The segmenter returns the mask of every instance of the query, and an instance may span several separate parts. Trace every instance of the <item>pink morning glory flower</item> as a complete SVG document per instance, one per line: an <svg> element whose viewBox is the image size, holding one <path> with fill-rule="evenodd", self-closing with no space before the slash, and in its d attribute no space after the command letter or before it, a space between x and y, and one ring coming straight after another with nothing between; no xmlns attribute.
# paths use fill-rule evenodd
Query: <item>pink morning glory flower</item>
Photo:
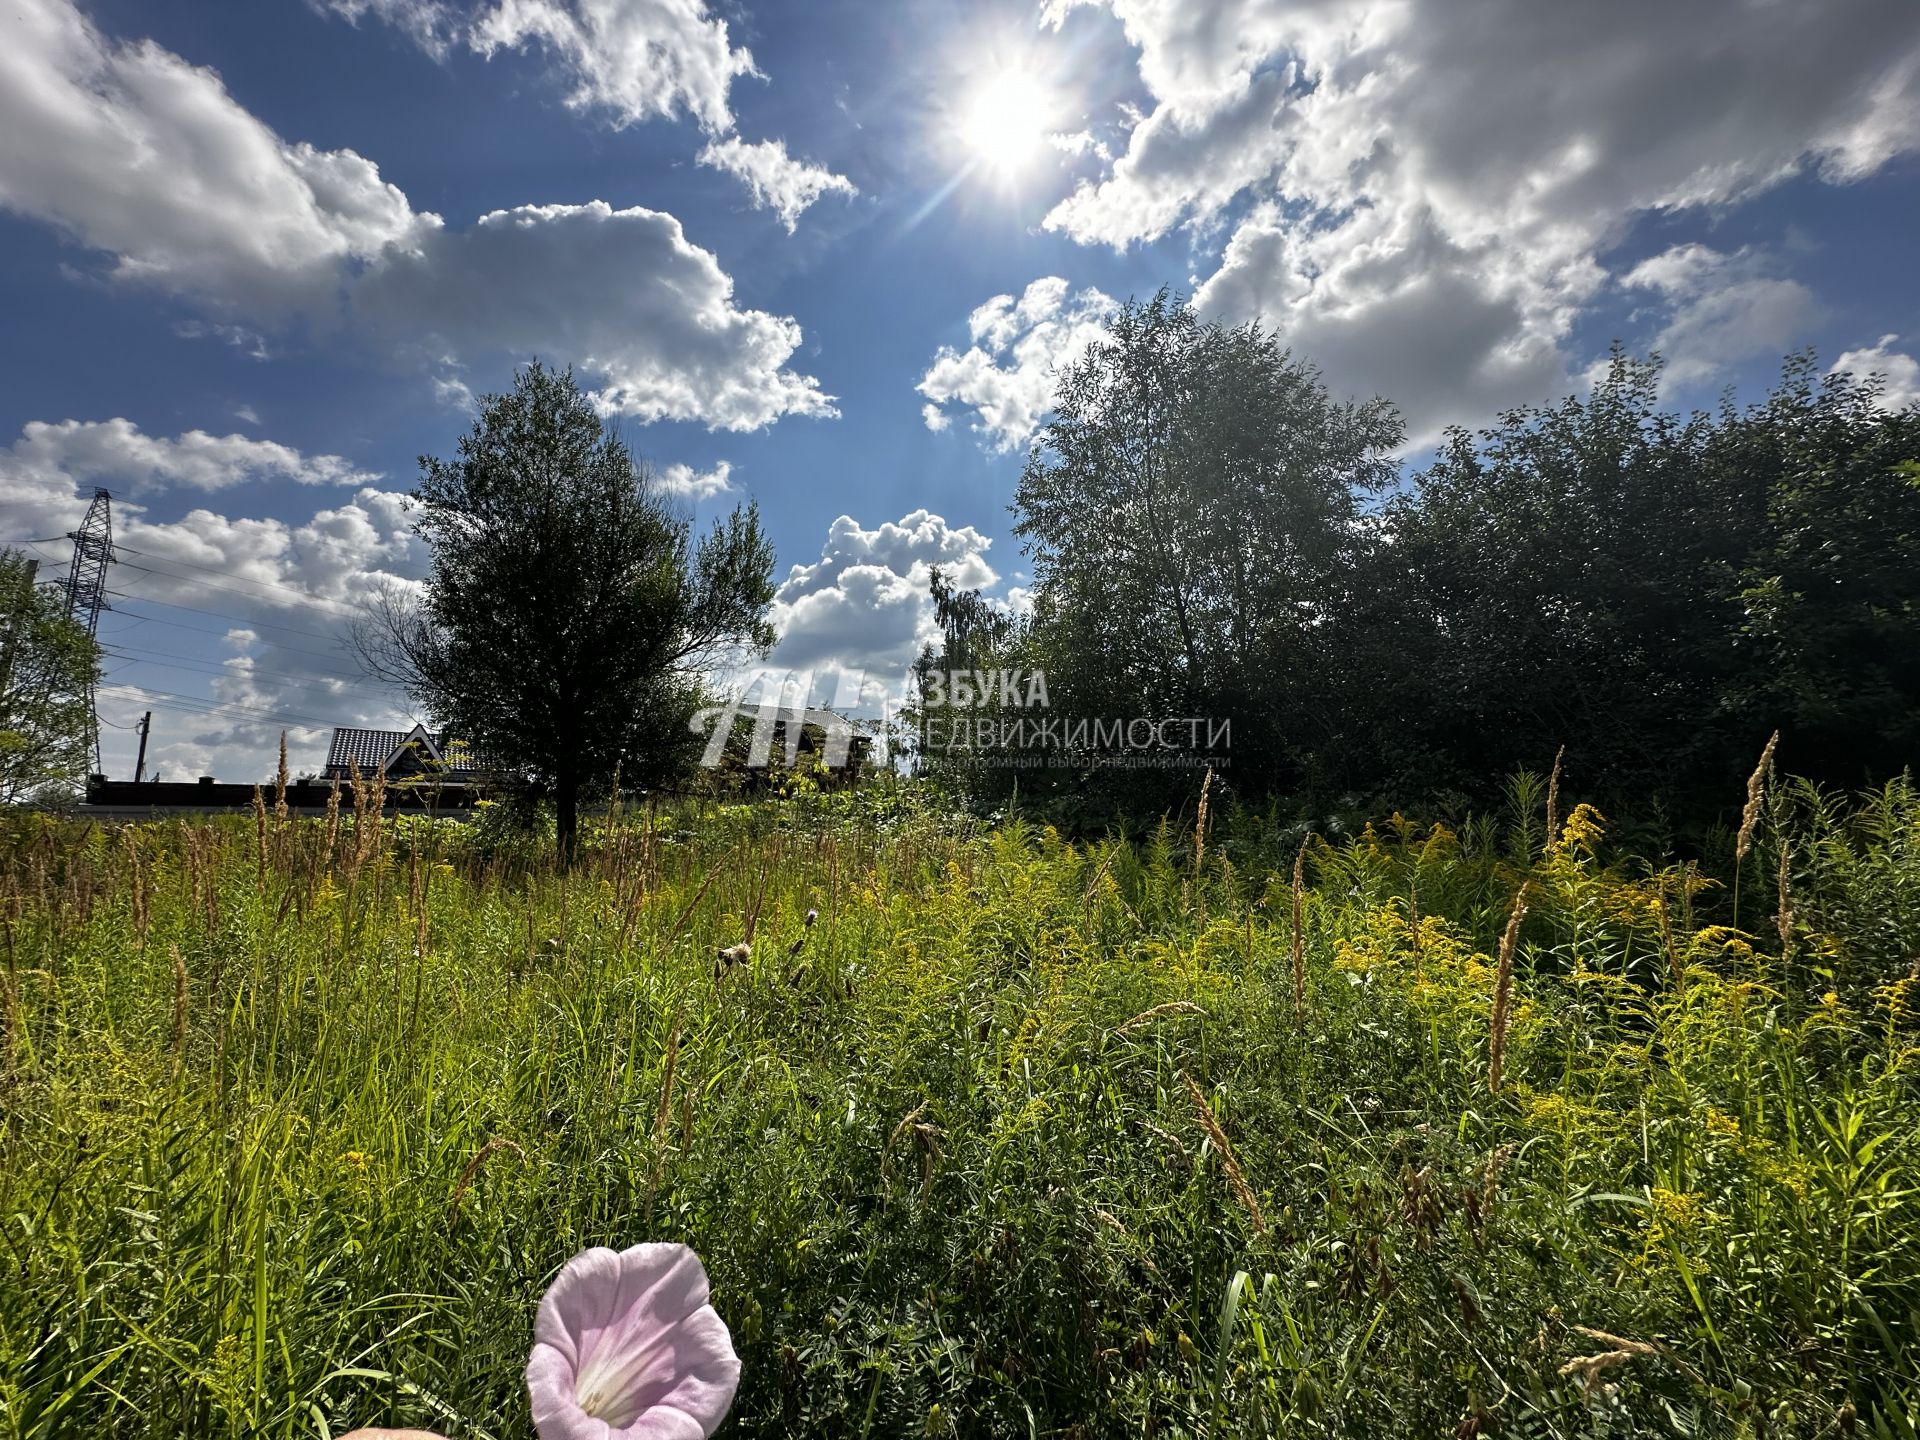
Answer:
<svg viewBox="0 0 1920 1440"><path fill-rule="evenodd" d="M526 1376L536 1430L542 1440L706 1440L722 1422L737 1388L741 1368L726 1327L709 1303L708 1278L697 1255L683 1244L645 1243L617 1252L601 1246L583 1251L565 1265L539 1306Z"/></svg>

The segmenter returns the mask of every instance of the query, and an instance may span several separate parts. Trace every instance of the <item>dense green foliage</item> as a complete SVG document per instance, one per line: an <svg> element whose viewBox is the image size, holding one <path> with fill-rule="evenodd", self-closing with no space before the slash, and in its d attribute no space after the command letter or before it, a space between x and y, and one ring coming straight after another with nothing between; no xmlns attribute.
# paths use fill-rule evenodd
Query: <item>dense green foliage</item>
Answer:
<svg viewBox="0 0 1920 1440"><path fill-rule="evenodd" d="M1522 777L1503 816L1450 830L1395 824L1306 850L1298 901L1288 885L1298 834L1182 821L1145 841L1077 844L1018 820L988 832L872 791L596 822L567 873L482 827L272 818L105 828L17 814L0 831L6 986L0 1073L0 1433L10 1437L327 1436L369 1422L427 1424L459 1439L529 1435L520 1376L535 1302L559 1264L583 1245L682 1238L703 1254L746 1367L730 1435L1509 1435L1912 1436L1920 1395L1920 799L1904 783L1851 804L1786 785L1756 807L1757 845L1715 844L1718 871L1614 853L1584 805L1548 840L1541 784ZM1523 880L1531 900L1513 955L1502 1084L1489 1088L1501 936ZM753 960L715 980L715 949L751 936Z"/></svg>
<svg viewBox="0 0 1920 1440"><path fill-rule="evenodd" d="M1119 312L1106 340L1060 374L1054 419L1036 441L1012 508L1035 565L1031 621L988 623L951 596L940 608L947 642L922 671L1001 667L1045 671L1054 716L1206 716L1231 721L1229 784L1242 798L1281 799L1307 813L1395 807L1454 814L1492 799L1488 779L1521 764L1545 770L1564 745L1567 768L1599 802L1664 811L1695 835L1711 823L1765 737L1777 728L1797 770L1847 787L1892 778L1920 753L1920 411L1886 412L1872 387L1795 358L1764 403L1680 417L1661 410L1658 366L1617 354L1586 396L1509 413L1483 433L1451 432L1428 465L1395 486L1386 457L1400 433L1390 406L1334 404L1315 374L1258 327L1205 324L1165 293ZM1117 810L1152 816L1193 781L1191 773L1104 772L1081 756L1045 771L976 764L941 731L923 761L991 805L1012 792L1095 829Z"/></svg>
<svg viewBox="0 0 1920 1440"><path fill-rule="evenodd" d="M687 522L646 481L625 444L567 372L552 372L536 362L521 370L511 393L487 396L454 461L422 456L415 529L432 549L432 566L418 610L394 599L360 632L361 650L377 674L402 682L433 717L525 794L553 801L560 852L571 853L581 788L603 789L618 771L631 783L658 783L688 766L694 743L688 727L705 669L739 649L771 646L772 552L752 505L737 509L695 545Z"/></svg>
<svg viewBox="0 0 1920 1440"><path fill-rule="evenodd" d="M92 721L86 697L99 674L99 649L82 626L68 619L57 588L32 583L29 558L18 549L0 548L0 804L71 790L92 765Z"/></svg>
<svg viewBox="0 0 1920 1440"><path fill-rule="evenodd" d="M1760 406L1680 417L1658 409L1659 368L1615 355L1609 373L1586 398L1512 415L1477 440L1458 432L1388 510L1362 603L1347 608L1338 629L1365 662L1347 741L1345 768L1403 794L1428 795L1523 762L1546 766L1563 743L1573 773L1611 798L1661 794L1679 813L1699 813L1736 785L1756 745L1778 727L1797 768L1843 785L1891 777L1920 757L1920 570L1909 561L1920 540L1920 487L1908 462L1920 456L1920 413L1888 415L1853 381L1819 381L1808 357L1790 361L1783 382Z"/></svg>
<svg viewBox="0 0 1920 1440"><path fill-rule="evenodd" d="M1349 588L1362 552L1361 504L1394 479L1391 452L1403 436L1398 418L1385 403L1335 405L1314 373L1258 327L1209 326L1164 293L1115 317L1105 338L1059 378L1054 414L1022 475L1013 509L1035 565L1035 618L1022 659L1056 678L1071 710L1101 716L1233 716L1239 746L1262 757L1269 786L1298 783L1294 760L1337 721L1325 704L1327 604Z"/></svg>

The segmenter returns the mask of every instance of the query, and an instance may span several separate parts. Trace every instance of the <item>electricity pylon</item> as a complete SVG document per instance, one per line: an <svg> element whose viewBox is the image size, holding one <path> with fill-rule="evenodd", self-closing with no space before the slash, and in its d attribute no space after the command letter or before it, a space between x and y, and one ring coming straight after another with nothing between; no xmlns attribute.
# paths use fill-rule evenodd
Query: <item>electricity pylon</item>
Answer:
<svg viewBox="0 0 1920 1440"><path fill-rule="evenodd" d="M64 585L67 618L84 625L90 640L97 642L100 613L108 607L105 583L107 566L116 559L112 538L110 492L97 487L81 527L67 536L74 542L73 558ZM91 747L94 753L96 773L101 770L100 731L93 673L90 667L86 687Z"/></svg>

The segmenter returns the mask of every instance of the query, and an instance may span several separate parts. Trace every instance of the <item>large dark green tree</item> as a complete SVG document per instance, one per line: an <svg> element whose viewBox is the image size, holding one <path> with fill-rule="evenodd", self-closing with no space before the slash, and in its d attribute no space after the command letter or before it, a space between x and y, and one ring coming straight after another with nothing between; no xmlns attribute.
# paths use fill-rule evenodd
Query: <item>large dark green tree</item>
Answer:
<svg viewBox="0 0 1920 1440"><path fill-rule="evenodd" d="M1872 384L1822 373L1811 355L1789 357L1781 382L1761 404L1676 415L1663 405L1661 364L1617 351L1588 394L1507 413L1481 432L1451 431L1426 467L1397 484L1398 419L1385 403L1334 404L1311 369L1260 328L1211 325L1167 294L1122 308L1102 340L1059 377L1054 415L1029 458L1014 507L1037 576L1029 625L979 624L980 597L935 594L946 645L923 666L995 664L1045 668L1055 708L1088 715L1223 715L1233 718L1232 777L1241 789L1335 809L1446 808L1487 803L1516 766L1545 770L1562 747L1579 793L1643 813L1657 801L1681 829L1698 830L1719 815L1776 727L1794 770L1848 786L1887 777L1920 757L1920 408L1890 410ZM1154 812L1169 796L1135 778L1096 800ZM1085 773L1046 776L1052 795L1089 794Z"/></svg>
<svg viewBox="0 0 1920 1440"><path fill-rule="evenodd" d="M1676 815L1710 816L1738 787L1768 733L1781 728L1795 770L1848 785L1894 773L1920 755L1920 658L1920 490L1905 463L1920 455L1920 416L1885 412L1871 390L1844 377L1819 378L1810 356L1794 357L1764 403L1681 416L1661 408L1659 364L1618 353L1587 396L1512 412L1476 436L1457 430L1393 503L1352 598L1336 608L1333 632L1349 660L1348 723L1325 768L1362 794L1406 804L1449 793L1483 800L1497 777L1522 765L1544 770L1562 745L1582 794L1637 806L1658 795Z"/></svg>
<svg viewBox="0 0 1920 1440"><path fill-rule="evenodd" d="M1740 686L1728 704L1759 719L1776 717L1793 741L1792 764L1799 771L1849 786L1884 778L1920 761L1920 486L1920 408L1888 413L1876 387L1840 375L1818 379L1811 357L1795 357L1768 402L1726 422L1716 440L1713 459L1720 468L1764 480L1760 540L1746 555L1734 588L1742 622L1731 643L1743 657Z"/></svg>
<svg viewBox="0 0 1920 1440"><path fill-rule="evenodd" d="M553 804L561 857L572 858L581 791L608 786L616 772L636 784L668 778L686 764L695 741L687 728L705 676L725 660L770 647L773 553L752 505L737 509L698 541L571 376L536 363L522 369L511 392L487 397L453 460L422 456L415 529L431 548L432 564L420 604L390 599L360 632L360 649L376 673L401 681L438 724L467 740L491 767Z"/></svg>
<svg viewBox="0 0 1920 1440"><path fill-rule="evenodd" d="M1354 603L1341 609L1336 626L1353 663L1348 726L1337 767L1356 791L1418 801L1424 792L1476 794L1519 765L1545 770L1563 744L1584 786L1601 779L1621 793L1702 776L1703 758L1756 751L1766 732L1747 737L1722 701L1742 657L1730 643L1742 620L1733 577L1757 538L1765 479L1708 463L1715 426L1710 416L1674 417L1658 407L1659 367L1618 354L1589 394L1546 407L1515 410L1480 435L1451 431L1432 463L1390 504Z"/></svg>
<svg viewBox="0 0 1920 1440"><path fill-rule="evenodd" d="M92 729L87 696L99 673L99 649L83 627L67 618L56 588L31 583L31 562L21 551L0 548L0 803L11 803L71 787L86 774L92 759Z"/></svg>
<svg viewBox="0 0 1920 1440"><path fill-rule="evenodd" d="M1386 402L1340 403L1331 398L1317 373L1257 323L1233 327L1204 321L1181 299L1165 292L1121 308L1102 339L1058 378L1054 417L1039 436L1016 492L1017 529L1036 565L1030 659L1047 670L1054 703L1088 714L1230 718L1235 771L1284 782L1341 722L1326 701L1326 670L1338 660L1325 643L1329 606L1343 594L1366 535L1365 498L1393 480L1402 423Z"/></svg>

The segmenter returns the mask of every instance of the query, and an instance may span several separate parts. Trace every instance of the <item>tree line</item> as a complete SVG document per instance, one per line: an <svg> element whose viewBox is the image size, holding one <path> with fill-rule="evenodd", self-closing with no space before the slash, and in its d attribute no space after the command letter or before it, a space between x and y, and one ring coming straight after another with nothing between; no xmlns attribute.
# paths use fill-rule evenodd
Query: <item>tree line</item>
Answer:
<svg viewBox="0 0 1920 1440"><path fill-rule="evenodd" d="M1694 826L1712 821L1775 729L1793 770L1842 786L1888 777L1912 764L1920 738L1920 409L1889 410L1873 382L1819 373L1811 355L1794 356L1761 402L1678 415L1662 407L1659 362L1615 352L1587 395L1508 412L1482 431L1450 430L1424 466L1405 471L1402 420L1388 400L1336 401L1313 366L1261 326L1211 323L1166 291L1120 308L1101 339L1058 375L1052 416L1030 449L1011 509L1035 578L1025 611L931 578L941 642L920 655L919 729L1029 719L1037 732L961 750L923 743L916 764L987 809L1018 793L1068 820L1156 814L1198 784L1181 769L1117 768L1099 746L1047 751L1060 733L1120 741L1122 725L1195 720L1220 751L1169 758L1208 766L1241 799L1313 812L1454 811L1487 802L1512 770L1564 764L1583 796ZM683 778L700 749L687 724L714 676L771 646L774 552L750 504L696 536L570 376L534 363L484 404L453 458L422 457L414 526L432 556L425 584L389 591L355 633L365 665L490 759L511 794L554 807L562 854L572 851L582 794ZM9 672L0 711L0 794L10 799L86 766L75 698L98 665L10 554L0 572ZM1044 675L1044 685L933 686L934 675Z"/></svg>
<svg viewBox="0 0 1920 1440"><path fill-rule="evenodd" d="M1811 354L1791 357L1764 401L1680 415L1662 407L1659 362L1615 351L1587 395L1510 411L1479 432L1450 428L1426 465L1402 476L1402 421L1388 401L1337 402L1312 366L1260 325L1211 324L1167 291L1119 311L1102 341L1058 375L1054 416L1035 440L1011 508L1034 575L1031 612L1017 615L934 577L942 643L921 655L920 670L1043 670L1052 712L1065 717L1209 716L1231 720L1230 751L1203 757L1245 798L1323 809L1447 811L1485 802L1514 768L1546 770L1560 753L1585 796L1697 825L1717 814L1775 728L1794 770L1843 786L1898 774L1920 747L1920 411L1885 409L1874 382L1819 374ZM951 729L922 729L941 738L919 761L987 803L1017 791L1066 815L1155 810L1199 781L1176 770L1116 769L1087 754L1035 769L1008 766L1006 751L955 749ZM949 702L913 718L960 719Z"/></svg>

